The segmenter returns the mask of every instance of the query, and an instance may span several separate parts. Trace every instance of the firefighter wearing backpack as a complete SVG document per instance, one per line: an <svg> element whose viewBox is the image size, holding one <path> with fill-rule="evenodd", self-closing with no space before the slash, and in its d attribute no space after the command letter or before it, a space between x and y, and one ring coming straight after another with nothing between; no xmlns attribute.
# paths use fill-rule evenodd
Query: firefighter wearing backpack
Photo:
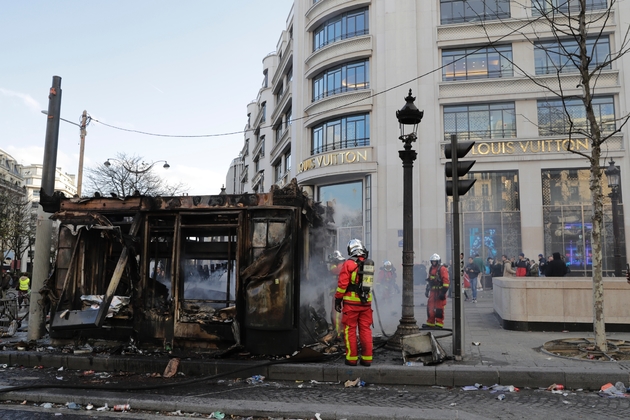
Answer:
<svg viewBox="0 0 630 420"><path fill-rule="evenodd" d="M359 363L364 366L370 366L372 362L372 352L373 348L371 326L373 322L373 312L371 308L374 267L373 261L367 258L368 252L359 239L353 239L348 242L347 250L350 258L343 263L339 274L337 288L335 295L335 311L342 313L343 332L346 349L346 365L355 366ZM361 358L359 359L357 336L357 328L361 349Z"/></svg>
<svg viewBox="0 0 630 420"><path fill-rule="evenodd" d="M421 326L424 328L443 328L444 324L444 310L447 301L446 296L450 285L448 269L446 265L441 264L441 257L437 254L433 254L430 258L430 265L427 281L427 287L425 295L428 299L427 306L427 322Z"/></svg>

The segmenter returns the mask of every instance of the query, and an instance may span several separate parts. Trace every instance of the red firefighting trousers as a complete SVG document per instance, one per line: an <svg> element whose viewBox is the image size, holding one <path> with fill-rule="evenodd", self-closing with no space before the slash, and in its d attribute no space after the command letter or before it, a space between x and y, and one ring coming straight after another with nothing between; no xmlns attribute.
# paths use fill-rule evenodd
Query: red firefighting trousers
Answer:
<svg viewBox="0 0 630 420"><path fill-rule="evenodd" d="M426 325L432 327L438 327L442 328L444 325L444 309L446 305L447 300L440 300L439 295L440 289L431 289L428 299L427 306L427 320Z"/></svg>
<svg viewBox="0 0 630 420"><path fill-rule="evenodd" d="M342 317L342 321L344 328L344 335L346 350L346 360L356 365L358 358L357 327L361 346L361 357L364 362L371 363L373 347L372 338L371 326L373 322L373 311L370 305L362 305L348 304L346 300L343 306Z"/></svg>

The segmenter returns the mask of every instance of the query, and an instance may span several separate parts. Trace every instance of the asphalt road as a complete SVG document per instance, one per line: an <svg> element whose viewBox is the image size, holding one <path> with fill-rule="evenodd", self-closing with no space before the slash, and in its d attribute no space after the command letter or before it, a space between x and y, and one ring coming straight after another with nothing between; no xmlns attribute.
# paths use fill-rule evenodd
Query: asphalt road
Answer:
<svg viewBox="0 0 630 420"><path fill-rule="evenodd" d="M280 409L270 418L283 419L317 419L316 412L329 413L342 406L350 413L374 413L374 418L438 418L442 420L451 418L488 419L627 419L630 412L630 398L604 398L595 392L568 390L558 393L537 389L523 389L516 392L494 392L490 389L466 391L460 388L450 388L366 385L361 387L346 387L341 383L274 381L251 378L216 380L186 385L176 385L150 390L119 393L117 402L113 401L114 392L87 388L104 386L122 389L126 387L168 383L169 379L137 374L88 373L80 371L59 371L55 369L9 368L1 371L0 387L33 384L52 384L53 388L40 391L52 402L58 403L55 408L45 409L30 402L25 405L0 405L0 419L37 419L60 418L51 411L62 413L64 419L107 418L157 418L161 415L172 417L173 413L162 409L163 402L175 400L207 407L203 419L212 413L212 402L221 401L234 407L234 412L226 412L226 419L268 419L271 414L267 410L264 417L239 417L239 407L261 405L274 401ZM113 399L109 406L120 402L120 395L141 397L150 403L155 401L154 410L126 413L75 411L63 407L64 401L55 400L56 384L68 386L78 385L79 390L73 390L73 395L88 398L104 398L111 393ZM340 419L344 417L325 417L322 413L321 420ZM175 380L182 381L189 379L180 376ZM284 410L293 407L290 415ZM0 399L7 399L1 393Z"/></svg>

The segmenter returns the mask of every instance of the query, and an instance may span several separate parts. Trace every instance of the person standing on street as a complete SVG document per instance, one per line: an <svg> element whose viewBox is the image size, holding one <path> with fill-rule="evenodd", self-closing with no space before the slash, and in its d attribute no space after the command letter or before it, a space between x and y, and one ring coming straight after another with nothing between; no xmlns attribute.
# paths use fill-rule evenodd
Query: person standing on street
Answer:
<svg viewBox="0 0 630 420"><path fill-rule="evenodd" d="M512 266L512 262L508 259L507 255L503 254L502 256L503 268L503 276L506 277L510 277L515 275L516 273Z"/></svg>
<svg viewBox="0 0 630 420"><path fill-rule="evenodd" d="M560 252L553 252L553 260L548 263L546 268L545 275L547 277L564 277L567 273L567 267L562 258Z"/></svg>
<svg viewBox="0 0 630 420"><path fill-rule="evenodd" d="M21 276L18 280L18 303L21 309L25 296L29 295L30 289L30 278L28 277L28 273L22 271Z"/></svg>
<svg viewBox="0 0 630 420"><path fill-rule="evenodd" d="M367 259L368 252L359 239L353 239L348 242L347 250L350 257L343 264L340 270L335 298L335 310L342 314L342 320L346 350L345 365L356 366L359 361L359 344L357 340L357 327L360 343L361 352L360 365L365 366L371 366L373 355L373 348L371 326L373 322L373 312L371 306L372 299L373 271L374 266L372 261ZM369 273L369 263L371 263L371 273Z"/></svg>
<svg viewBox="0 0 630 420"><path fill-rule="evenodd" d="M520 253L518 259L518 261L516 261L516 276L519 277L525 277L527 274L528 269L527 265L527 261L525 259L524 253Z"/></svg>
<svg viewBox="0 0 630 420"><path fill-rule="evenodd" d="M482 259L478 253L476 253L474 258L473 261L476 266L477 266L479 273L477 276L477 284L474 286L472 286L473 281L471 276L471 287L475 287L477 291L482 291L483 289L482 282L482 278L484 271L484 264ZM476 293L475 291L473 299L474 303L476 303Z"/></svg>
<svg viewBox="0 0 630 420"><path fill-rule="evenodd" d="M479 275L479 269L473 258L469 256L469 261L465 268L465 271L468 275L471 280L472 298L472 303L477 303L477 284L475 280Z"/></svg>
<svg viewBox="0 0 630 420"><path fill-rule="evenodd" d="M448 269L445 265L441 264L441 257L437 254L433 254L430 258L430 265L427 282L427 287L425 295L428 299L427 306L427 322L421 326L424 328L443 328L444 324L444 309L446 305L446 295L450 285Z"/></svg>

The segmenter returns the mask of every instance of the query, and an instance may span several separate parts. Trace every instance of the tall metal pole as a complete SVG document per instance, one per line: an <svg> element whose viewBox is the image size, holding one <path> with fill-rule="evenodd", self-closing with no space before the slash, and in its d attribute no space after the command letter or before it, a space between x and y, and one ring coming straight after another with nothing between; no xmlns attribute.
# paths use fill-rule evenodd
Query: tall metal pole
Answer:
<svg viewBox="0 0 630 420"><path fill-rule="evenodd" d="M614 239L614 269L615 277L621 277L622 275L621 248L620 243L619 222L618 217L618 205L619 197L618 186L613 186L611 194L612 210L613 233Z"/></svg>
<svg viewBox="0 0 630 420"><path fill-rule="evenodd" d="M38 208L33 272L31 282L31 295L29 311L29 317L28 340L35 340L41 338L45 331L45 313L41 303L41 296L40 291L49 273L52 224L49 213L45 213L41 204ZM53 75L52 86L49 92L49 104L47 114L47 122L40 197L44 199L53 195L54 190L59 131L61 100L62 91L60 87L61 83L61 77Z"/></svg>
<svg viewBox="0 0 630 420"><path fill-rule="evenodd" d="M84 110L82 115L80 129L80 150L78 171L77 184L77 195L81 198L82 190L83 163L84 157L85 139L87 132L86 133L87 116L87 112L88 111Z"/></svg>
<svg viewBox="0 0 630 420"><path fill-rule="evenodd" d="M452 195L453 199L452 204L452 230L453 268L452 272L453 295L453 355L457 358L461 358L464 354L463 344L464 340L463 307L461 287L460 264L460 235L459 198L457 168L458 168L457 143L457 136L452 133L451 139L452 163L453 167L452 186L453 190Z"/></svg>
<svg viewBox="0 0 630 420"><path fill-rule="evenodd" d="M402 337L417 333L420 331L414 316L414 296L413 263L414 259L413 242L413 164L417 156L416 151L412 150L411 143L416 140L416 135L412 133L406 136L400 136L404 143L404 150L398 151L403 164L403 247L402 256L403 278L402 305L402 316L395 334L388 341L386 346L390 349L400 350L403 347L401 341Z"/></svg>

